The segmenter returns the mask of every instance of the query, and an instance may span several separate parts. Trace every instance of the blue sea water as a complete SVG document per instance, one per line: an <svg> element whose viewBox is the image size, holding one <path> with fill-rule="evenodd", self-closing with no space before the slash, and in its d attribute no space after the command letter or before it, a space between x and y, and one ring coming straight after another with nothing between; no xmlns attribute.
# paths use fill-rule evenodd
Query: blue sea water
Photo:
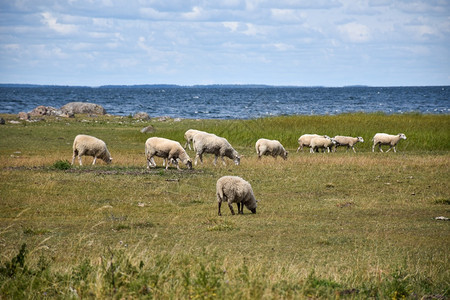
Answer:
<svg viewBox="0 0 450 300"><path fill-rule="evenodd" d="M450 86L418 87L338 87L334 88L320 87L283 87L261 86L195 86L191 87L171 86L114 86L92 87L48 86L13 86L1 85L0 90L0 113L8 113L15 114L21 111L28 112L40 105L51 106L58 108L69 102L75 101L96 103L103 106L109 114L126 116L143 111L153 117L162 116L197 119L244 119L280 115L331 115L355 112L383 112L389 114L417 112L428 114L450 114Z"/></svg>

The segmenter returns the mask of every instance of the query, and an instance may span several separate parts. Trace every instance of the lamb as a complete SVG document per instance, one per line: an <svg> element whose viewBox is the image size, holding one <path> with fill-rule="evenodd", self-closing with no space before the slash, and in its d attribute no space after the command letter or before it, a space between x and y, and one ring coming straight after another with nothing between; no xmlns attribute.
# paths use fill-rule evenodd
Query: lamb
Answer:
<svg viewBox="0 0 450 300"><path fill-rule="evenodd" d="M281 156L285 161L288 157L288 153L282 145L278 140L270 140L262 138L256 142L255 146L258 157L260 160L262 155L271 155L275 158L277 158L277 156Z"/></svg>
<svg viewBox="0 0 450 300"><path fill-rule="evenodd" d="M221 216L221 205L222 201L226 201L230 209L232 215L236 214L235 213L232 206L233 203L237 203L238 210L238 214L243 214L243 209L244 205L254 214L256 213L257 201L255 198L251 185L246 181L240 177L236 176L223 176L217 180L216 189L216 193L218 204L218 215Z"/></svg>
<svg viewBox="0 0 450 300"><path fill-rule="evenodd" d="M398 142L402 139L406 139L406 138L405 134L401 133L400 133L396 135L391 135L384 133L376 133L373 138L373 143L372 152L374 152L375 146L378 144L379 149L382 153L381 145L388 145L391 147L385 152L389 152L393 147L394 152L396 152L396 146Z"/></svg>
<svg viewBox="0 0 450 300"><path fill-rule="evenodd" d="M327 148L329 153L330 151L330 147L333 147L331 146L336 145L336 141L332 138L328 137L315 137L311 139L310 146L310 153L314 153L316 150L318 153L318 149L322 148L324 152Z"/></svg>
<svg viewBox="0 0 450 300"><path fill-rule="evenodd" d="M93 156L94 158L92 165L95 165L97 157L109 164L112 160L111 156L104 141L92 136L80 134L75 137L73 144L73 152L72 165L74 164L75 158L78 155L79 165L82 166L82 161L81 156L85 155L89 156Z"/></svg>
<svg viewBox="0 0 450 300"><path fill-rule="evenodd" d="M225 138L217 136L213 134L207 133L197 133L193 138L193 142L194 150L196 153L195 161L195 165L197 165L197 159L200 158L200 161L203 165L203 161L202 157L203 153L207 153L214 154L215 158L213 163L216 165L218 157L220 156L222 160L223 165L227 165L224 160L224 156L228 157L234 161L235 165L240 165L240 155L231 145Z"/></svg>
<svg viewBox="0 0 450 300"><path fill-rule="evenodd" d="M206 133L203 131L192 129L190 129L185 132L184 137L186 141L184 148L185 148L185 150L188 145L190 151L191 149L192 151L191 144L193 140L194 135L198 133Z"/></svg>
<svg viewBox="0 0 450 300"><path fill-rule="evenodd" d="M299 146L296 152L298 153L299 149L303 151L303 147L306 146L306 147L310 147L311 138L312 139L316 137L328 137L327 135L309 134L305 134L301 136L300 136L298 140Z"/></svg>
<svg viewBox="0 0 450 300"><path fill-rule="evenodd" d="M364 142L364 139L361 137L340 136L336 136L333 138L336 142L335 151L338 146L347 146L347 152L350 147L356 154L356 152L354 145L358 142Z"/></svg>
<svg viewBox="0 0 450 300"><path fill-rule="evenodd" d="M170 162L176 164L178 171L180 168L178 164L178 160L180 160L189 168L187 169L192 169L192 161L184 149L179 142L163 138L157 137L150 137L145 143L145 153L147 161L147 168L156 167L156 164L153 157L155 156L160 157L164 159L165 168L167 171Z"/></svg>

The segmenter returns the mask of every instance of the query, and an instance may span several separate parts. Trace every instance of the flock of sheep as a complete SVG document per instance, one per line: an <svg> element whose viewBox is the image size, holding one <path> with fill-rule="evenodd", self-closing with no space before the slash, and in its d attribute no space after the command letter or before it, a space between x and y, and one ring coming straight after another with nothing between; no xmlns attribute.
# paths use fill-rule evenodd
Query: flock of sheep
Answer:
<svg viewBox="0 0 450 300"><path fill-rule="evenodd" d="M214 165L216 165L219 156L225 166L224 156L230 158L236 165L240 164L240 155L225 138L199 130L189 129L184 136L186 143L183 148L179 142L164 138L156 137L148 138L145 144L145 153L147 164L147 168L156 167L154 156L163 158L163 164L167 170L170 164L175 164L178 170L181 170L178 164L179 160L190 169L192 169L192 161L186 151L186 146L196 152L194 164L197 165L198 158L203 164L203 153L215 154ZM221 205L223 201L227 202L231 212L234 216L232 204L237 202L238 213L243 214L244 204L252 213L256 213L257 200L255 198L250 184L242 178L235 176L223 176L216 183L216 193L218 204L218 215L221 216ZM363 137L336 136L332 138L326 135L304 134L298 140L299 145L297 152L305 147L309 147L311 153L322 151L335 151L338 146L346 146L347 150L351 148L356 153L354 146L357 142L364 142ZM78 155L79 164L82 165L81 156L94 156L93 165L98 157L107 163L111 163L112 159L105 142L95 137L87 135L77 135L74 140L73 149L72 166ZM263 155L280 156L286 160L289 154L278 140L259 139L255 144L258 160ZM387 152L392 149L396 153L396 146L401 139L407 139L404 134L391 135L383 133L377 133L373 138L372 153L377 145L382 153L381 145L389 145Z"/></svg>

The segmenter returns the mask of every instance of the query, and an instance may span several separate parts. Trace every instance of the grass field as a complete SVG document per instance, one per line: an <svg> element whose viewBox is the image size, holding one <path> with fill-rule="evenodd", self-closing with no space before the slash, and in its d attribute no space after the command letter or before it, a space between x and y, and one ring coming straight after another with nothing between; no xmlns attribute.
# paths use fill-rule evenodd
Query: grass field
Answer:
<svg viewBox="0 0 450 300"><path fill-rule="evenodd" d="M450 295L450 222L435 220L438 216L450 217L450 116L413 114L397 115L371 114L345 114L336 116L290 116L248 120L196 120L139 122L128 117L96 117L78 116L72 119L47 118L38 122L7 123L16 116L0 115L8 122L0 127L0 299L57 298L256 299L350 298L355 299L448 299ZM205 130L226 137L243 157L238 167L227 159L227 166L212 166L212 156L206 155L205 164L190 170L163 169L158 158L158 168L147 170L144 155L144 141L151 136L161 136L183 142L183 133L190 128ZM250 182L259 201L257 213L232 216L227 206L222 207L222 217L218 217L214 183L223 175L238 175ZM298 137L304 133L363 136L365 143L356 144L357 154L340 149L337 153L296 153ZM101 161L95 166L90 165L92 158L84 158L84 166L70 166L73 138L80 133L93 135L106 141L114 162L108 166ZM253 144L261 137L280 140L290 153L287 161L267 157L257 160ZM405 133L408 139L400 141L397 153L372 153L370 140L376 132ZM155 133L143 134L139 130L150 124L155 127Z"/></svg>

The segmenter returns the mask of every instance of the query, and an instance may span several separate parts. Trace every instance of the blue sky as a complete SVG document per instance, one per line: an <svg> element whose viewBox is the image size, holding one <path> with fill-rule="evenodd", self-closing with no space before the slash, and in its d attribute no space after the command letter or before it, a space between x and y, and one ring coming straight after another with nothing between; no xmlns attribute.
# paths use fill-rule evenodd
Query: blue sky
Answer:
<svg viewBox="0 0 450 300"><path fill-rule="evenodd" d="M202 84L258 84L316 86L370 85L375 86L450 85L450 0L364 0L219 0L215 1L171 0L0 0L0 83L23 83L96 86L108 84L157 84L161 83L187 85Z"/></svg>

